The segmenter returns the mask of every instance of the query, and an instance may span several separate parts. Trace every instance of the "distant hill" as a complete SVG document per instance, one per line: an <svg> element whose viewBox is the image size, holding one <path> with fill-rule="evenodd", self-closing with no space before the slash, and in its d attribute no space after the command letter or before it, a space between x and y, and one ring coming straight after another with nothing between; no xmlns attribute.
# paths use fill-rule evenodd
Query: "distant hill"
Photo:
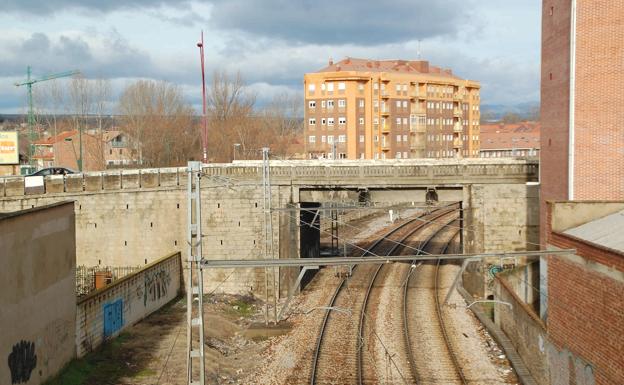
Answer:
<svg viewBox="0 0 624 385"><path fill-rule="evenodd" d="M505 114L512 113L518 115L521 120L539 120L539 113L540 103L536 101L537 102L528 102L511 105L495 104L481 104L481 115L483 120L500 120Z"/></svg>

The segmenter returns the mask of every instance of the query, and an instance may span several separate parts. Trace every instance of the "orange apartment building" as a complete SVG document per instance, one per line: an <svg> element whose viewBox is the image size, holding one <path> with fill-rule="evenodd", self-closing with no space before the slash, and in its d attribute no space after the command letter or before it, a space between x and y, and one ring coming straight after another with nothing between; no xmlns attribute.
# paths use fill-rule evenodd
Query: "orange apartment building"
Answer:
<svg viewBox="0 0 624 385"><path fill-rule="evenodd" d="M307 158L333 158L334 154L340 159L441 158L464 157L478 157L480 145L479 130L480 86L478 82L462 79L452 74L451 70L431 66L428 61L386 60L374 60L347 58L336 63L330 60L328 66L315 73L308 73L304 75L305 103L305 116L304 135Z"/></svg>

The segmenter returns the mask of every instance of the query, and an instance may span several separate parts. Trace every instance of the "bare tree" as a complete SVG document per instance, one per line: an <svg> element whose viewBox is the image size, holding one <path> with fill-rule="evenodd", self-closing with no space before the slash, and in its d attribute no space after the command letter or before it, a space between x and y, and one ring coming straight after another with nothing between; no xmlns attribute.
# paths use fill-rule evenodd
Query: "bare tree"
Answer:
<svg viewBox="0 0 624 385"><path fill-rule="evenodd" d="M263 121L265 126L264 133L264 140L271 149L271 152L275 155L282 158L288 158L293 155L291 148L296 139L302 135L303 125L301 118L303 106L303 100L301 96L287 93L281 93L276 95L263 112Z"/></svg>
<svg viewBox="0 0 624 385"><path fill-rule="evenodd" d="M139 80L126 87L120 98L118 105L118 110L121 116L121 128L137 144L139 155L139 164L152 167L171 166L183 165L190 157L196 157L199 153L199 143L196 124L193 120L193 109L184 99L178 86L162 81Z"/></svg>

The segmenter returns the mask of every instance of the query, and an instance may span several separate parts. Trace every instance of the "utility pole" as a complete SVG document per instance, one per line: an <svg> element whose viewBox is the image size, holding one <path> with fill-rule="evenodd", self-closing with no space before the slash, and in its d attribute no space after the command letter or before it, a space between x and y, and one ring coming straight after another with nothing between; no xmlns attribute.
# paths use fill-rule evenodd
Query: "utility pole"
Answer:
<svg viewBox="0 0 624 385"><path fill-rule="evenodd" d="M31 66L27 66L27 76L25 81L15 83L15 86L27 86L28 106L29 106L28 115L29 139L30 142L29 149L29 164L32 169L34 161L34 146L35 136L34 127L35 123L32 90L32 85L39 82L50 80L58 78L67 77L80 74L81 73L77 70L68 71L54 74L49 74L37 79L32 78L31 70Z"/></svg>
<svg viewBox="0 0 624 385"><path fill-rule="evenodd" d="M271 201L270 163L269 160L269 148L265 147L262 148L263 160L263 204L264 216L265 242L264 253L266 259L273 259L273 235L272 224ZM268 305L269 299L269 268L265 268L265 324L268 325L269 315ZM274 297L274 313L275 323L277 323L277 286L275 282L275 268L271 269L272 273L271 279Z"/></svg>
<svg viewBox="0 0 624 385"><path fill-rule="evenodd" d="M204 327L203 306L203 268L201 218L201 184L202 162L194 162L188 162L187 205L187 215L188 223L187 234L188 252L187 267L188 269L186 290L187 304L187 385L205 385L205 377ZM198 378L194 379L193 367L194 361L199 361L199 371Z"/></svg>
<svg viewBox="0 0 624 385"><path fill-rule="evenodd" d="M202 136L203 162L206 163L208 162L207 153L207 137L208 133L207 126L207 119L206 112L207 114L206 97L205 75L204 58L204 50L203 29L201 35L201 40L197 44L200 50L201 73L202 77L202 113L203 111L202 120L203 128L202 132Z"/></svg>

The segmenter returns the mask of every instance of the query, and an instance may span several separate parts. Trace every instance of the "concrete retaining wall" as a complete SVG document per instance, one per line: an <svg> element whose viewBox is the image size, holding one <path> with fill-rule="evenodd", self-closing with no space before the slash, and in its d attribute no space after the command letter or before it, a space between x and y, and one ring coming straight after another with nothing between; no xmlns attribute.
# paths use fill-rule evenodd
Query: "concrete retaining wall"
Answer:
<svg viewBox="0 0 624 385"><path fill-rule="evenodd" d="M176 297L181 292L181 253L175 253L150 264L141 270L125 277L79 300L77 304L75 345L78 358L83 356L100 345L106 340L116 336L126 328L139 321L160 308Z"/></svg>
<svg viewBox="0 0 624 385"><path fill-rule="evenodd" d="M508 337L535 381L541 385L546 385L550 384L548 365L548 340L546 328L534 310L526 303L520 297L505 277L509 275L517 283L524 274L524 267L520 267L511 271L506 271L503 276L497 276L494 282L493 288L495 299L513 304L513 310L505 305L495 304L495 322Z"/></svg>
<svg viewBox="0 0 624 385"><path fill-rule="evenodd" d="M76 315L75 298L75 226L73 202L53 205L0 216L0 363L0 384L22 384L37 385L54 375L75 356L74 335Z"/></svg>

